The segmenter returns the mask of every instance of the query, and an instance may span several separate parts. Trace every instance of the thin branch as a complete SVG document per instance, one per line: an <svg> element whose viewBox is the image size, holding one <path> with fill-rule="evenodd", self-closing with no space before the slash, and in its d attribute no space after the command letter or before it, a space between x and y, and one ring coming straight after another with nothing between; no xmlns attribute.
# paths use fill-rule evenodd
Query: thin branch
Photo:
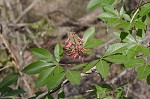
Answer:
<svg viewBox="0 0 150 99"><path fill-rule="evenodd" d="M10 66L6 66L0 69L0 71L1 71L10 67L12 67L12 65L8 65Z"/></svg>
<svg viewBox="0 0 150 99"><path fill-rule="evenodd" d="M15 21L15 23L16 23L21 20L22 17L34 7L40 0L34 0L22 13L22 15L21 13L19 17L18 15L18 17Z"/></svg>

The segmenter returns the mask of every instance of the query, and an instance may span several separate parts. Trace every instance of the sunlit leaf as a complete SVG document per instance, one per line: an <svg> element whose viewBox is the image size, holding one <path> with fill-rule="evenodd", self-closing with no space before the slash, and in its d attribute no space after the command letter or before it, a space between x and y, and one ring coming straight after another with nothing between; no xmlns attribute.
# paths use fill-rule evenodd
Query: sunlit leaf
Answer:
<svg viewBox="0 0 150 99"><path fill-rule="evenodd" d="M96 61L91 62L86 66L85 67L83 70L83 72L86 72L96 65L99 60L94 60Z"/></svg>
<svg viewBox="0 0 150 99"><path fill-rule="evenodd" d="M54 60L55 60L53 56L48 50L41 48L32 48L31 50L34 56L40 60L43 60L49 62L49 61L54 62Z"/></svg>
<svg viewBox="0 0 150 99"><path fill-rule="evenodd" d="M106 78L109 72L109 64L105 61L101 60L96 64L96 68L99 73L100 73L103 78Z"/></svg>
<svg viewBox="0 0 150 99"><path fill-rule="evenodd" d="M42 71L47 69L51 67L51 66L55 64L51 63L49 63L41 61L36 61L38 62L34 62L25 67L22 71L25 73L30 74L36 74L42 72Z"/></svg>
<svg viewBox="0 0 150 99"><path fill-rule="evenodd" d="M59 44L58 43L55 47L54 51L55 57L58 63L60 61L63 55L63 49L61 45Z"/></svg>
<svg viewBox="0 0 150 99"><path fill-rule="evenodd" d="M150 66L148 65L144 66L141 66L137 68L137 75L139 79L145 79L150 73Z"/></svg>
<svg viewBox="0 0 150 99"><path fill-rule="evenodd" d="M79 84L81 79L81 75L80 72L74 71L69 71L69 69L66 73L66 78L73 84Z"/></svg>
<svg viewBox="0 0 150 99"><path fill-rule="evenodd" d="M90 42L93 38L95 34L95 29L96 28L92 27L88 29L87 29L84 34L83 37L84 42L83 44L85 47L86 43Z"/></svg>

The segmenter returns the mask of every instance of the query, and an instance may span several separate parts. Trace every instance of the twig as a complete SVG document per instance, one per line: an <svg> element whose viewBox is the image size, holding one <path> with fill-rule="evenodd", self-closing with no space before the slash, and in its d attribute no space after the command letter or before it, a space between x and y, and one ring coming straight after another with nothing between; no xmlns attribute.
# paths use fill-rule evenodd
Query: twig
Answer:
<svg viewBox="0 0 150 99"><path fill-rule="evenodd" d="M118 81L116 80L126 74L128 70L132 70L130 69L126 69L119 74L119 75L114 77L114 78L107 82L108 83L110 83L114 84L116 82L114 81Z"/></svg>
<svg viewBox="0 0 150 99"><path fill-rule="evenodd" d="M127 87L126 95L124 96L128 97L128 95L130 88L130 84L128 84L128 89Z"/></svg>
<svg viewBox="0 0 150 99"><path fill-rule="evenodd" d="M6 66L0 69L0 71L1 71L10 67L12 67L12 65L8 65L10 66Z"/></svg>
<svg viewBox="0 0 150 99"><path fill-rule="evenodd" d="M62 87L69 82L67 79L65 80L57 87L53 90L49 92L47 91L39 95L36 99L40 99L45 96L49 94L51 94L57 91Z"/></svg>
<svg viewBox="0 0 150 99"><path fill-rule="evenodd" d="M36 4L41 0L35 0L22 12L23 13L19 15L21 16L18 16L18 17L15 21L16 24L19 20L20 21L21 18L29 11L36 5L34 4Z"/></svg>

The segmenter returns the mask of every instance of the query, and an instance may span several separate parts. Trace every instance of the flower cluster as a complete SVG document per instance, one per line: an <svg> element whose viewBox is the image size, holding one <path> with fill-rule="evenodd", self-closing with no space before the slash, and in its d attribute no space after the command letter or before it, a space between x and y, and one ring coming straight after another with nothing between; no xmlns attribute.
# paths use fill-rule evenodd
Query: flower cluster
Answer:
<svg viewBox="0 0 150 99"><path fill-rule="evenodd" d="M69 33L69 36L65 42L65 48L67 52L67 55L72 57L73 59L77 58L81 59L84 52L87 52L87 48L86 50L83 46L83 38L81 39L78 35L77 36L75 32L71 33L73 32Z"/></svg>

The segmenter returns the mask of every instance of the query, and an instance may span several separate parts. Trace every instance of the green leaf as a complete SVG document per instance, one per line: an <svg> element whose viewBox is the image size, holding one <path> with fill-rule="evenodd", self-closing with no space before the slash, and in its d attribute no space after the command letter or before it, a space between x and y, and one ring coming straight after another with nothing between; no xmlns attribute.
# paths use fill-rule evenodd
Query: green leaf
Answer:
<svg viewBox="0 0 150 99"><path fill-rule="evenodd" d="M130 58L134 58L139 52L141 48L140 46L136 45L137 46L133 46L132 49L131 47L127 53L127 57Z"/></svg>
<svg viewBox="0 0 150 99"><path fill-rule="evenodd" d="M126 68L132 68L136 66L140 66L144 64L145 64L145 60L142 58L136 58L134 59L128 59L130 60L124 63L124 64Z"/></svg>
<svg viewBox="0 0 150 99"><path fill-rule="evenodd" d="M81 79L81 74L79 72L75 71L69 71L69 69L66 73L66 78L73 84L79 84Z"/></svg>
<svg viewBox="0 0 150 99"><path fill-rule="evenodd" d="M53 89L59 85L63 79L65 75L63 67L60 66L56 66L53 71L54 72L50 73L49 77L48 75L47 82L48 90L52 90Z"/></svg>
<svg viewBox="0 0 150 99"><path fill-rule="evenodd" d="M144 39L146 35L146 31L142 29L138 29L138 30L136 34L136 41L138 42L142 42Z"/></svg>
<svg viewBox="0 0 150 99"><path fill-rule="evenodd" d="M123 14L123 18L128 21L132 20L131 19L131 17L127 14Z"/></svg>
<svg viewBox="0 0 150 99"><path fill-rule="evenodd" d="M47 84L47 79L50 74L54 72L53 71L55 67L50 67L52 68L49 68L45 70L41 73L40 74L36 82L36 87L41 87Z"/></svg>
<svg viewBox="0 0 150 99"><path fill-rule="evenodd" d="M118 20L120 18L117 16L112 14L105 12L107 13L102 13L97 17L103 20L108 21L109 19L114 20Z"/></svg>
<svg viewBox="0 0 150 99"><path fill-rule="evenodd" d="M109 64L105 61L101 60L96 64L96 68L99 73L100 73L103 78L106 78L107 74L108 76L109 70Z"/></svg>
<svg viewBox="0 0 150 99"><path fill-rule="evenodd" d="M96 63L100 60L96 60L94 61L89 63L83 70L83 72L86 72L96 65Z"/></svg>
<svg viewBox="0 0 150 99"><path fill-rule="evenodd" d="M48 89L49 90L51 90L58 86L64 78L65 74L66 73L62 73L60 74L56 76L57 75L53 76L52 75L48 78L48 82L50 83L47 83Z"/></svg>
<svg viewBox="0 0 150 99"><path fill-rule="evenodd" d="M55 60L53 56L48 50L41 48L32 48L31 50L34 56L40 60L43 60L49 62L54 62Z"/></svg>
<svg viewBox="0 0 150 99"><path fill-rule="evenodd" d="M147 82L149 86L150 84L150 75L147 76Z"/></svg>
<svg viewBox="0 0 150 99"><path fill-rule="evenodd" d="M116 99L120 99L123 92L121 88L118 88L114 91L116 91Z"/></svg>
<svg viewBox="0 0 150 99"><path fill-rule="evenodd" d="M13 96L23 94L25 93L25 91L21 89L15 89L17 90L13 90L4 95L5 96Z"/></svg>
<svg viewBox="0 0 150 99"><path fill-rule="evenodd" d="M115 28L118 29L122 28L123 29L126 31L129 31L131 29L132 25L131 23L121 20L119 23L119 24L116 25Z"/></svg>
<svg viewBox="0 0 150 99"><path fill-rule="evenodd" d="M125 13L124 7L122 6L120 10L120 16L122 17Z"/></svg>
<svg viewBox="0 0 150 99"><path fill-rule="evenodd" d="M140 21L134 21L133 23L136 28L146 30L146 24L144 22Z"/></svg>
<svg viewBox="0 0 150 99"><path fill-rule="evenodd" d="M137 73L138 79L145 79L150 73L150 66L148 65L146 66L141 66L137 68Z"/></svg>
<svg viewBox="0 0 150 99"><path fill-rule="evenodd" d="M90 0L90 1L87 7L88 10L92 10L99 7L106 5L112 5L113 4L115 0Z"/></svg>
<svg viewBox="0 0 150 99"><path fill-rule="evenodd" d="M114 33L117 38L126 43L136 43L136 41L133 36L129 33L123 32L116 32Z"/></svg>
<svg viewBox="0 0 150 99"><path fill-rule="evenodd" d="M115 6L109 5L103 7L105 12L110 14L119 18L119 16L118 11L113 7Z"/></svg>
<svg viewBox="0 0 150 99"><path fill-rule="evenodd" d="M125 43L116 43L114 44L109 46L104 56L107 56L112 54L121 53L125 50L126 50L126 48L127 44Z"/></svg>
<svg viewBox="0 0 150 99"><path fill-rule="evenodd" d="M47 69L51 67L51 66L55 64L51 63L49 63L41 61L36 61L38 62L34 62L25 67L22 71L23 72L27 74L36 74L42 72L42 71Z"/></svg>
<svg viewBox="0 0 150 99"><path fill-rule="evenodd" d="M84 47L88 49L89 48L94 48L102 44L103 42L102 41L98 39L94 39L94 40L89 41L91 42L86 43L86 45Z"/></svg>
<svg viewBox="0 0 150 99"><path fill-rule="evenodd" d="M85 64L80 64L71 68L70 70L77 70L82 68L83 67L87 65L87 63L83 63Z"/></svg>
<svg viewBox="0 0 150 99"><path fill-rule="evenodd" d="M61 45L59 44L58 43L55 47L54 51L55 57L58 63L60 61L63 55L63 49Z"/></svg>
<svg viewBox="0 0 150 99"><path fill-rule="evenodd" d="M101 98L99 99L103 99L106 94L106 89L101 87L97 85L95 85L95 88L94 88L96 92L96 93L98 96L99 97Z"/></svg>
<svg viewBox="0 0 150 99"><path fill-rule="evenodd" d="M100 6L102 1L104 0L90 0L89 5L88 3L87 9L90 10L94 9Z"/></svg>
<svg viewBox="0 0 150 99"><path fill-rule="evenodd" d="M12 84L16 81L17 81L18 77L17 75L7 75L0 83L0 89L8 86Z"/></svg>
<svg viewBox="0 0 150 99"><path fill-rule="evenodd" d="M117 64L121 64L129 60L127 56L123 55L112 55L114 56L109 56L105 58L102 58L108 61L113 62Z"/></svg>
<svg viewBox="0 0 150 99"><path fill-rule="evenodd" d="M86 43L87 43L92 40L95 34L95 29L96 28L92 27L88 29L87 29L84 34L83 37L84 42L83 44L85 47Z"/></svg>
<svg viewBox="0 0 150 99"><path fill-rule="evenodd" d="M65 99L65 95L64 91L60 90L58 94L58 99Z"/></svg>
<svg viewBox="0 0 150 99"><path fill-rule="evenodd" d="M141 17L147 15L150 11L150 3L146 3L142 6L141 7L141 8L139 12L139 14Z"/></svg>
<svg viewBox="0 0 150 99"><path fill-rule="evenodd" d="M141 46L140 47L140 51L145 55L143 56L147 56L150 57L150 48L149 47Z"/></svg>
<svg viewBox="0 0 150 99"><path fill-rule="evenodd" d="M111 90L112 91L113 90L112 86L106 83L100 83L100 87L105 88L110 91Z"/></svg>

